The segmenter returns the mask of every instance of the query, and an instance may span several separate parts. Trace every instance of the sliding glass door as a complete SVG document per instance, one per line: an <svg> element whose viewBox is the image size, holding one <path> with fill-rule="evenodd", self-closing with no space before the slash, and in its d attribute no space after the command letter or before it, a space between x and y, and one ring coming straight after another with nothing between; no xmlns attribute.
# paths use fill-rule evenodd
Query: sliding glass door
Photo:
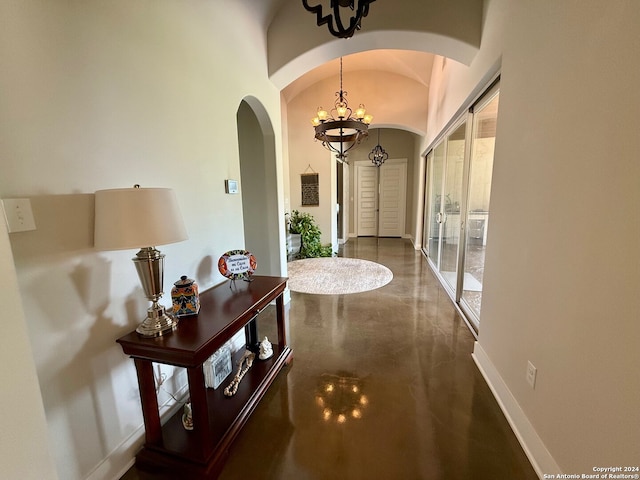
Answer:
<svg viewBox="0 0 640 480"><path fill-rule="evenodd" d="M479 322L481 308L485 253L489 220L489 211L496 128L499 99L498 89L493 89L472 110L473 122L471 136L470 169L468 190L466 242L464 258L464 279L461 299L464 305Z"/></svg>
<svg viewBox="0 0 640 480"><path fill-rule="evenodd" d="M443 186L444 174L444 144L440 144L427 155L427 189L425 210L426 216L424 224L425 252L438 269L440 258L442 221L443 215L441 201L441 194Z"/></svg>
<svg viewBox="0 0 640 480"><path fill-rule="evenodd" d="M477 328L480 321L485 252L489 222L489 209L499 94L498 86L494 85L470 109L444 136L427 155L427 170L425 201L424 250L432 266L437 273L444 287L472 324Z"/></svg>
<svg viewBox="0 0 640 480"><path fill-rule="evenodd" d="M461 216L464 191L463 186L463 175L465 155L465 141L466 121L462 121L446 138L446 153L444 190L442 191L443 221L442 250L440 263L438 269L450 290L454 292L457 290L459 245L462 221Z"/></svg>

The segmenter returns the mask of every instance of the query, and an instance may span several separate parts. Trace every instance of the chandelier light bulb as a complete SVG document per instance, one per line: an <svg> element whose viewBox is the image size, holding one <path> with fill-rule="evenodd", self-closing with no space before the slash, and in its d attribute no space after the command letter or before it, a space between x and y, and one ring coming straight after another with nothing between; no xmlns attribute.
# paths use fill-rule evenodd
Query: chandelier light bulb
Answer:
<svg viewBox="0 0 640 480"><path fill-rule="evenodd" d="M317 118L322 122L327 120L328 116L328 112L326 111L321 107L319 107L317 111Z"/></svg>
<svg viewBox="0 0 640 480"><path fill-rule="evenodd" d="M318 118L317 116L312 119L311 118L311 122L314 127L320 124L321 123L319 117Z"/></svg>
<svg viewBox="0 0 640 480"><path fill-rule="evenodd" d="M355 113L356 113L356 117L361 120L364 119L366 111L364 104L360 104L358 108Z"/></svg>
<svg viewBox="0 0 640 480"><path fill-rule="evenodd" d="M363 122L368 125L371 124L373 117L373 115L369 114L365 114L363 118Z"/></svg>

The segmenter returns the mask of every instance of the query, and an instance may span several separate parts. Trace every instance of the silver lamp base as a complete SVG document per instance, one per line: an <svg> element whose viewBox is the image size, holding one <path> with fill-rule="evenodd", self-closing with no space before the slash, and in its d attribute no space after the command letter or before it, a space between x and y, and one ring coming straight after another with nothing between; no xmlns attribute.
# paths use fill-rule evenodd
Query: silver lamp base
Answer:
<svg viewBox="0 0 640 480"><path fill-rule="evenodd" d="M164 255L153 247L146 247L141 249L133 259L146 296L152 303L151 307L147 310L147 316L141 325L137 327L136 332L143 337L158 337L170 332L176 328L177 324L177 319L172 316L167 314L164 307L158 303L163 294Z"/></svg>
<svg viewBox="0 0 640 480"><path fill-rule="evenodd" d="M148 309L147 316L143 322L136 328L136 332L143 337L159 337L174 330L177 326L178 320L170 315L167 314L163 306L155 304Z"/></svg>

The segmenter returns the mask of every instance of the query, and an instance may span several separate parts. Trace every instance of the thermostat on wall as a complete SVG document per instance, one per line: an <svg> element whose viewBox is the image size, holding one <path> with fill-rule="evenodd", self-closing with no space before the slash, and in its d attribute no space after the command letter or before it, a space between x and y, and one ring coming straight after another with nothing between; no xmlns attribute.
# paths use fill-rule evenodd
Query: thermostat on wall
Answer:
<svg viewBox="0 0 640 480"><path fill-rule="evenodd" d="M225 179L225 192L228 194L237 194L238 192L238 181L236 180L227 179L226 181Z"/></svg>

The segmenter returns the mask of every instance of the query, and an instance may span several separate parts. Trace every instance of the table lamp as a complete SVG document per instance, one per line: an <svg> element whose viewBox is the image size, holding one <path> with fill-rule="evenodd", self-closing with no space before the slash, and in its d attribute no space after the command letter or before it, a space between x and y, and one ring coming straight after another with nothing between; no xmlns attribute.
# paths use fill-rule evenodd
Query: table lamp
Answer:
<svg viewBox="0 0 640 480"><path fill-rule="evenodd" d="M173 330L177 324L177 320L172 316L167 314L164 307L157 303L163 294L164 259L165 255L154 247L181 241L188 239L175 194L170 188L141 188L137 185L132 188L101 190L95 193L95 220L94 245L99 250L118 250L140 248L133 260L146 296L152 303L143 322L136 329L137 333L144 337L157 337Z"/></svg>

